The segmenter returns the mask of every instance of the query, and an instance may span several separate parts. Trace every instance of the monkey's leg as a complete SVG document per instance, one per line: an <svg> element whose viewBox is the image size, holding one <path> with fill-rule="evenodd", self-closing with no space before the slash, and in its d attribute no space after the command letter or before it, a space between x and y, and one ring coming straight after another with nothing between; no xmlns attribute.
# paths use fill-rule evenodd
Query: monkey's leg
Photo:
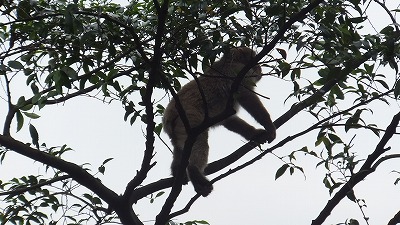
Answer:
<svg viewBox="0 0 400 225"><path fill-rule="evenodd" d="M180 167L182 155L183 147L184 149L184 144L187 138L187 135L183 124L181 120L178 119L174 125L172 131L173 131L170 135L171 141L174 148L173 151L173 160L171 164L171 171L173 176L176 177L178 173L181 168ZM185 169L185 175L183 184L187 184L188 183L188 179L186 173L186 167Z"/></svg>
<svg viewBox="0 0 400 225"><path fill-rule="evenodd" d="M248 140L250 140L255 137L255 136L261 134L266 133L268 132L262 129L257 129L250 125L245 121L239 118L239 117L235 115L230 117L222 122L222 125L229 130L239 134Z"/></svg>
<svg viewBox="0 0 400 225"><path fill-rule="evenodd" d="M208 144L208 131L205 131L197 137L197 139L193 146L189 160L188 171L189 177L195 189L195 191L205 197L209 195L213 188L212 184L204 175L204 170L207 164L209 147Z"/></svg>

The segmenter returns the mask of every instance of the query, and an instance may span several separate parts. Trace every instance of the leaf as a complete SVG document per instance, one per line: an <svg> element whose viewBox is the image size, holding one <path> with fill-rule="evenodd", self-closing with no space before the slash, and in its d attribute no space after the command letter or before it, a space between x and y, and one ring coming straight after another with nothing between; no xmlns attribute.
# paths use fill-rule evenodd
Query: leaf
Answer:
<svg viewBox="0 0 400 225"><path fill-rule="evenodd" d="M21 130L20 129L23 127L24 122L24 118L21 112L20 111L19 109L16 113L17 125L17 132Z"/></svg>
<svg viewBox="0 0 400 225"><path fill-rule="evenodd" d="M39 148L39 144L38 139L39 141L39 136L37 131L35 127L31 124L30 123L29 130L32 140L32 143L38 148Z"/></svg>
<svg viewBox="0 0 400 225"><path fill-rule="evenodd" d="M340 137L335 134L331 133L329 133L328 136L330 140L334 143L343 143Z"/></svg>
<svg viewBox="0 0 400 225"><path fill-rule="evenodd" d="M349 18L349 21L352 23L360 23L364 22L367 18L368 17L352 17L354 18Z"/></svg>
<svg viewBox="0 0 400 225"><path fill-rule="evenodd" d="M62 71L70 78L76 80L78 77L78 75L76 71L70 67L64 67L60 70Z"/></svg>
<svg viewBox="0 0 400 225"><path fill-rule="evenodd" d="M160 124L159 124L155 127L154 132L158 135L162 134L161 133L162 128L163 126L161 122Z"/></svg>
<svg viewBox="0 0 400 225"><path fill-rule="evenodd" d="M327 177L326 176L323 180L323 182L326 188L331 189L331 185Z"/></svg>
<svg viewBox="0 0 400 225"><path fill-rule="evenodd" d="M41 117L40 116L34 113L24 112L23 112L26 116L32 119L36 119Z"/></svg>
<svg viewBox="0 0 400 225"><path fill-rule="evenodd" d="M9 61L8 64L8 66L14 69L19 69L17 70L22 69L25 67L18 61Z"/></svg>
<svg viewBox="0 0 400 225"><path fill-rule="evenodd" d="M289 165L287 164L285 164L281 166L277 171L275 175L275 180L276 180L285 173L285 172L289 167Z"/></svg>
<svg viewBox="0 0 400 225"><path fill-rule="evenodd" d="M346 194L347 198L354 202L357 202L357 199L356 198L353 190L350 191Z"/></svg>
<svg viewBox="0 0 400 225"><path fill-rule="evenodd" d="M359 225L359 222L355 219L350 219L348 223L346 224L351 225Z"/></svg>
<svg viewBox="0 0 400 225"><path fill-rule="evenodd" d="M102 174L104 174L105 170L105 166L103 165L101 165L98 169L98 171Z"/></svg>
<svg viewBox="0 0 400 225"><path fill-rule="evenodd" d="M381 80L376 80L376 82L380 83L382 86L388 90L389 90L389 86L388 85L385 81Z"/></svg>
<svg viewBox="0 0 400 225"><path fill-rule="evenodd" d="M276 49L283 59L286 59L287 57L287 53L284 49L278 48L276 48Z"/></svg>
<svg viewBox="0 0 400 225"><path fill-rule="evenodd" d="M283 79L290 71L291 65L284 61L281 61L278 66L282 74L281 75ZM294 80L293 77L292 80Z"/></svg>
<svg viewBox="0 0 400 225"><path fill-rule="evenodd" d="M155 197L155 198L159 197L165 193L164 191L161 191L157 193Z"/></svg>
<svg viewBox="0 0 400 225"><path fill-rule="evenodd" d="M104 165L108 162L114 159L115 158L109 158L105 160L104 160L102 164L103 165Z"/></svg>

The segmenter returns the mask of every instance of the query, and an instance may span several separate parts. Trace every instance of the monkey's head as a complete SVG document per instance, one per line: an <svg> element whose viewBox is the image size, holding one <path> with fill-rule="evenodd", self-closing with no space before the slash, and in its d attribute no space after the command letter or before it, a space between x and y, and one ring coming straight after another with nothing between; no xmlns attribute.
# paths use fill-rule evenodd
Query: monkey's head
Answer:
<svg viewBox="0 0 400 225"><path fill-rule="evenodd" d="M251 49L247 47L238 47L236 48L231 48L229 52L225 54L224 55L223 57L226 61L237 62L244 64L246 64L254 58L256 54L256 52Z"/></svg>
<svg viewBox="0 0 400 225"><path fill-rule="evenodd" d="M230 49L230 52L225 54L224 55L222 59L226 61L227 62L236 63L240 63L245 65L251 61L256 55L255 51L247 47L237 47L239 48L234 48ZM262 73L261 66L257 64L257 65L252 68L252 73L249 74L248 77L252 77L254 82L256 82L260 80L262 76Z"/></svg>

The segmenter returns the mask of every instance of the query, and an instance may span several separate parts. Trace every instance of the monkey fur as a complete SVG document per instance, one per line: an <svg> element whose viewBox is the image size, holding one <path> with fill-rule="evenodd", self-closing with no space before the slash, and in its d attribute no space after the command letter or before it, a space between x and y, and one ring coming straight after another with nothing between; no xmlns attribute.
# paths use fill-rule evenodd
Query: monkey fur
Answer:
<svg viewBox="0 0 400 225"><path fill-rule="evenodd" d="M197 82L194 80L183 86L177 94L191 128L201 124L204 120L207 112L209 117L213 117L221 113L225 110L230 93L232 83L241 69L257 54L252 49L245 47L233 48L218 61L214 62L211 66L204 71L204 75L199 77ZM276 136L276 129L267 110L266 110L257 96L253 91L255 84L262 78L261 68L259 64L248 71L241 83L237 92L234 96L234 106L236 110L240 104L258 123L262 125L265 129L257 129L247 123L236 115L234 115L215 125L222 125L229 130L238 133L249 141L257 135L261 135L265 136L268 142L272 142ZM207 164L209 148L208 141L208 130L204 130L197 138L193 145L187 169L188 176L194 187L195 191L203 196L210 194L213 188L212 184L204 175L204 170ZM175 99L172 99L165 110L163 120L163 126L165 131L171 139L172 144L174 148L173 153L173 161L171 166L172 174L175 178L178 172L182 153L187 136L184 124L180 118L176 105ZM208 108L205 112L205 104Z"/></svg>

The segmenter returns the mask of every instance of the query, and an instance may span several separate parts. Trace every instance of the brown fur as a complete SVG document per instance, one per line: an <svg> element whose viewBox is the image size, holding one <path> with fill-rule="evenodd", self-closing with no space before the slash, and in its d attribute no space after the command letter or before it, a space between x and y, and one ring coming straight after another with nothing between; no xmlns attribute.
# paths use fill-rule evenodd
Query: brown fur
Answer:
<svg viewBox="0 0 400 225"><path fill-rule="evenodd" d="M197 82L194 80L183 86L177 94L188 119L190 126L194 127L202 123L205 117L204 100L199 89L198 82L206 100L208 116L212 117L217 115L224 111L229 97L231 85L239 71L255 56L255 52L249 48L245 47L231 49L230 53L224 55L221 60L217 61L209 68L204 71L204 76L199 77ZM261 67L258 65L250 69L243 80L239 89L235 96L235 108L240 105L254 117L256 121L262 125L265 129L257 129L235 115L219 123L230 130L239 134L249 140L256 135L260 134L264 134L268 142L274 141L276 134L275 128L268 112L264 107L256 94L252 92L255 83L261 79ZM189 160L189 164L187 169L189 177L196 191L203 196L207 196L213 189L211 182L204 176L203 172L207 164L209 147L208 144L208 129L198 136L196 141L193 146ZM174 149L174 155L171 167L173 176L176 176L180 164L182 151L187 137L184 125L179 116L176 106L176 102L173 98L166 108L164 113L163 122L164 129L171 139Z"/></svg>

